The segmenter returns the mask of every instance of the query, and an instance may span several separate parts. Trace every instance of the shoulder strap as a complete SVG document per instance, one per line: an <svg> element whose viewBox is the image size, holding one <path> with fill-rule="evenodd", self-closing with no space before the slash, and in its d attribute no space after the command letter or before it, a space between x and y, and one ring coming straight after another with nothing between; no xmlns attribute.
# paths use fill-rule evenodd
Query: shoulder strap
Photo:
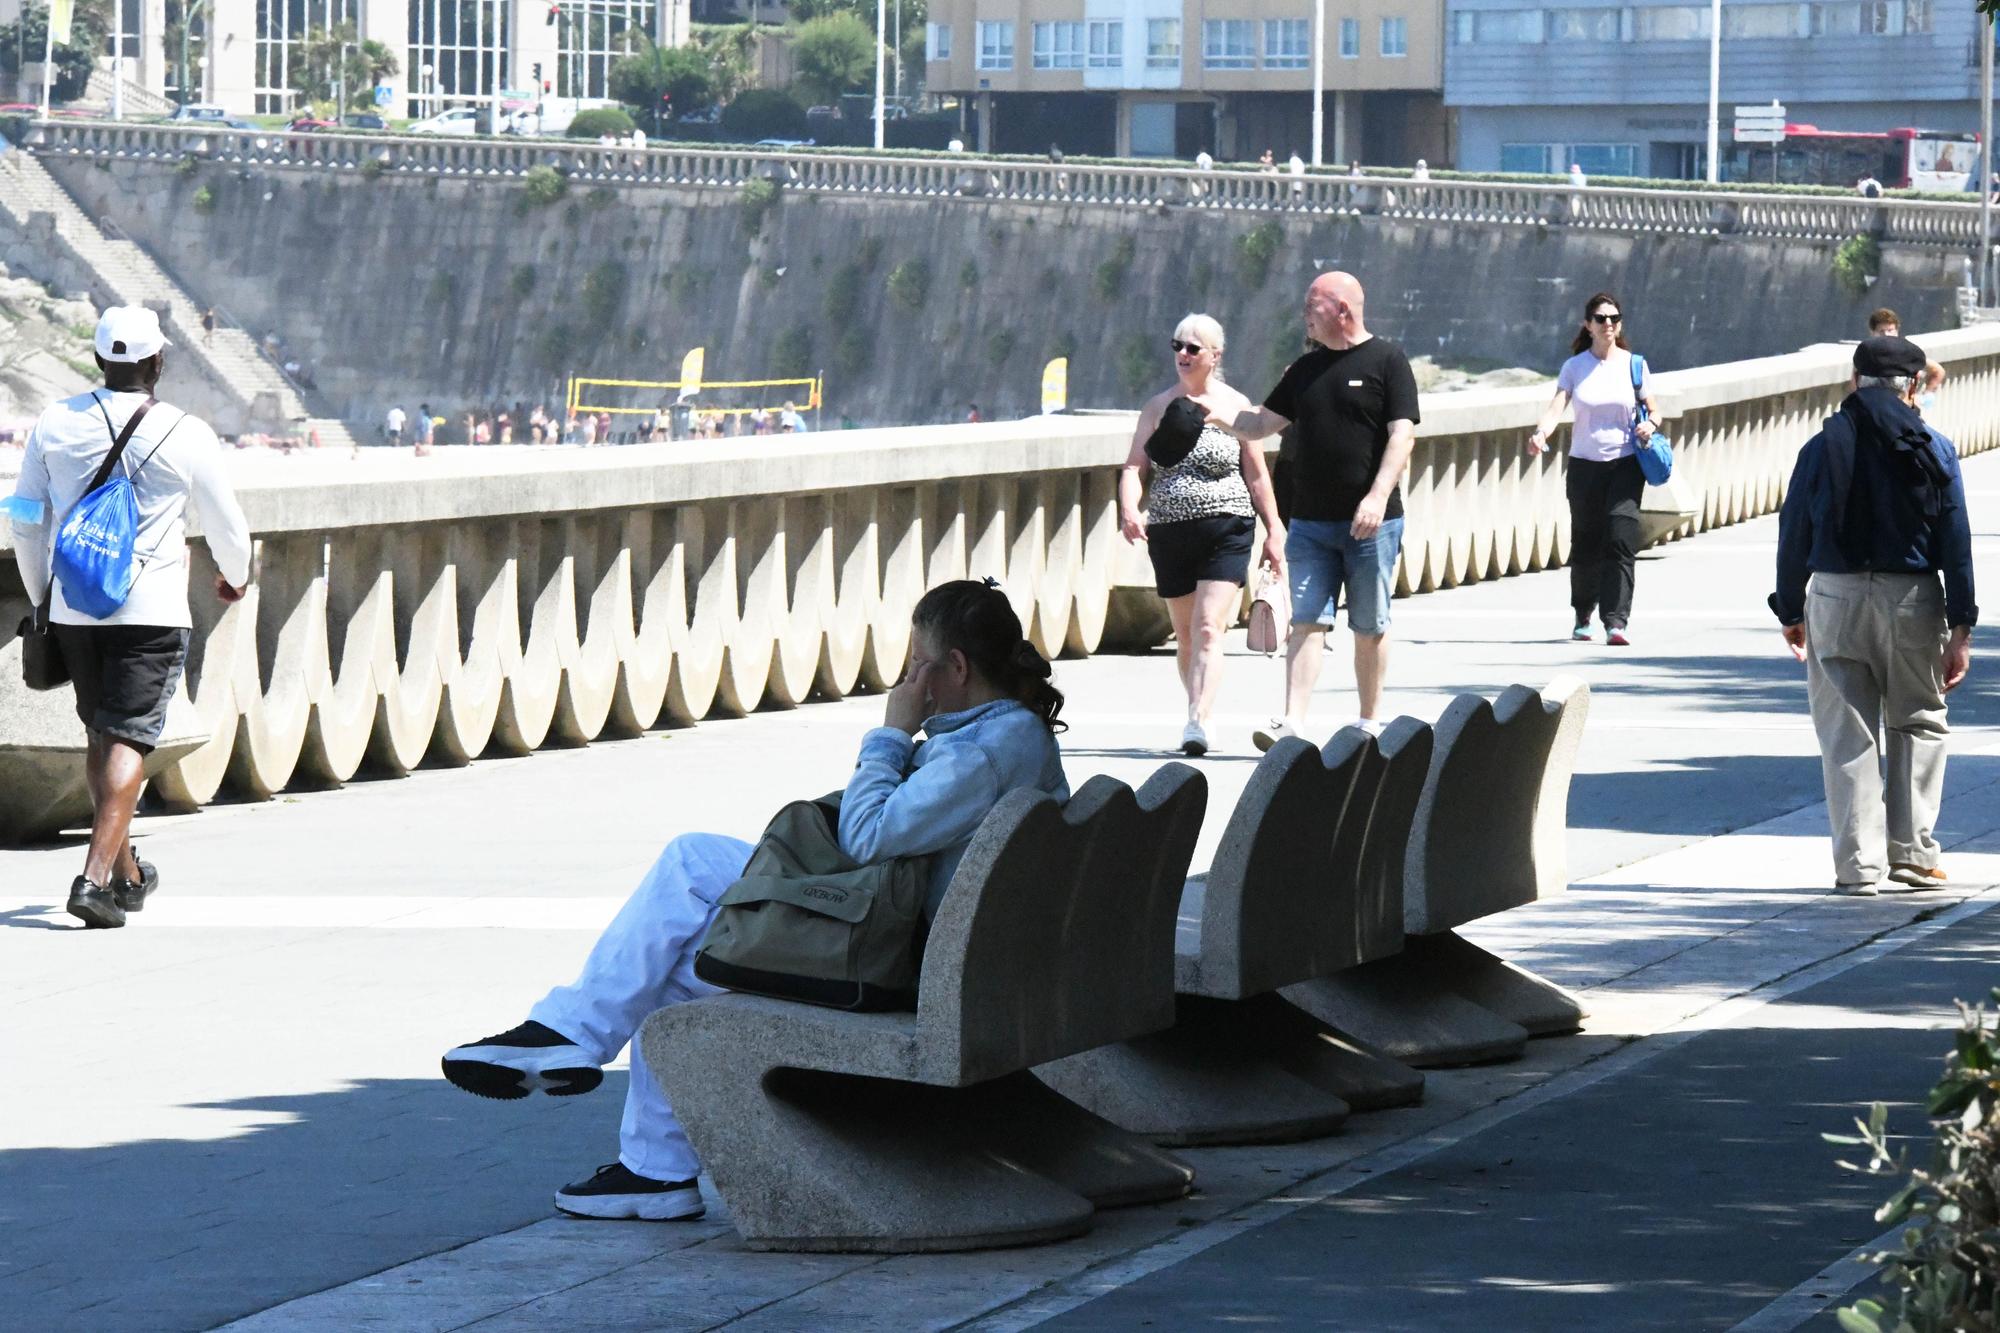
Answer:
<svg viewBox="0 0 2000 1333"><path fill-rule="evenodd" d="M1632 387L1634 391L1636 419L1642 421L1649 420L1649 412L1647 404L1643 396L1643 384L1646 366L1643 356L1636 353L1629 353L1628 364Z"/></svg>
<svg viewBox="0 0 2000 1333"><path fill-rule="evenodd" d="M88 495L104 485L123 454L140 422L157 400L150 395L137 407L122 429L114 432L113 443L110 453L99 467L84 494ZM103 399L97 399L101 414L105 417L108 432L112 427Z"/></svg>

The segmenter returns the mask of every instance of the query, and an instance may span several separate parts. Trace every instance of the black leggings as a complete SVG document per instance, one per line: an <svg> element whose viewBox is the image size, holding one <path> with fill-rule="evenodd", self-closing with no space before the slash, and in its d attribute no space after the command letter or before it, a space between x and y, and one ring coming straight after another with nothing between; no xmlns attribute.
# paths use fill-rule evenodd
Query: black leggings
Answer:
<svg viewBox="0 0 2000 1333"><path fill-rule="evenodd" d="M1624 628L1629 618L1634 587L1635 560L1641 534L1640 505L1645 483L1637 457L1629 456L1609 462L1587 460L1570 456L1565 488L1572 520L1571 599L1578 624L1586 623L1597 610L1606 628Z"/></svg>

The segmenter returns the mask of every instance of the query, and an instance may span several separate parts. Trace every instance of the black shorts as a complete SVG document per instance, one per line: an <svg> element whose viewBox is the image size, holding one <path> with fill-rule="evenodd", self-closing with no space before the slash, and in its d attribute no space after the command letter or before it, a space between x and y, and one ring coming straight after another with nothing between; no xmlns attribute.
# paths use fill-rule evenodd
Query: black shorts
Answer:
<svg viewBox="0 0 2000 1333"><path fill-rule="evenodd" d="M136 625L75 625L58 623L52 627L65 665L71 675L78 716L89 730L128 742L143 751L151 751L164 731L169 702L178 688L190 641L189 629Z"/></svg>
<svg viewBox="0 0 2000 1333"><path fill-rule="evenodd" d="M1159 595L1166 599L1194 594L1198 581L1222 581L1242 585L1246 584L1256 521L1247 516L1219 515L1203 518L1148 525L1146 535Z"/></svg>

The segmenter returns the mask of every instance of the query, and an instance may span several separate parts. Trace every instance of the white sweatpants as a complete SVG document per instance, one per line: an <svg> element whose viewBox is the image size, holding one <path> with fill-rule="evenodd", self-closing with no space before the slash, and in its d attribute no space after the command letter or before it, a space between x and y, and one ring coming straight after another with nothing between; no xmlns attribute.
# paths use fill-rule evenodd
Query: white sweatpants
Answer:
<svg viewBox="0 0 2000 1333"><path fill-rule="evenodd" d="M694 952L717 911L715 900L744 872L753 844L718 834L688 834L673 839L594 946L576 982L552 991L530 1011L530 1018L557 1031L604 1064L614 1059L649 1014L666 1006L722 992L693 975ZM630 1057L630 1077L620 1135L620 1162L637 1175L670 1182L698 1176L700 1163L659 1082L647 1068L641 1049L634 1043Z"/></svg>

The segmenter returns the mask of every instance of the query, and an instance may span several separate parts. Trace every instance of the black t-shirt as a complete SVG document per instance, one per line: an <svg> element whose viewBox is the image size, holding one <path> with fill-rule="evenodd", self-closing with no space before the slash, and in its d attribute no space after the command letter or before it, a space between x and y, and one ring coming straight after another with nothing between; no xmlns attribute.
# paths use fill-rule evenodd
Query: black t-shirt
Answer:
<svg viewBox="0 0 2000 1333"><path fill-rule="evenodd" d="M1372 485L1386 451L1391 420L1419 421L1418 390L1407 357L1398 346L1378 336L1343 350L1315 349L1292 363L1263 405L1295 425L1295 440L1291 514L1297 519L1348 522ZM1384 519L1401 517L1402 507L1399 485L1389 496Z"/></svg>

